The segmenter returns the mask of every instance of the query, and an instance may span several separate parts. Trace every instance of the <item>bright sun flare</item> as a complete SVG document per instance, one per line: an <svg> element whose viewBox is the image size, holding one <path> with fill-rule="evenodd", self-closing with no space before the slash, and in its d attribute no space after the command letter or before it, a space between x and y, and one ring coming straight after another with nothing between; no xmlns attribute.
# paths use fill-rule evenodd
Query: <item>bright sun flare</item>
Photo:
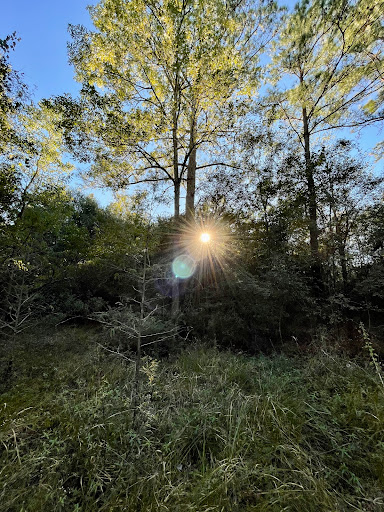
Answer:
<svg viewBox="0 0 384 512"><path fill-rule="evenodd" d="M201 242L206 243L208 243L209 242L211 237L209 233L202 233L200 237Z"/></svg>
<svg viewBox="0 0 384 512"><path fill-rule="evenodd" d="M229 265L237 254L238 248L235 250L234 246L231 242L231 234L230 227L218 217L213 216L197 218L180 225L179 232L175 234L175 244L178 254L182 259L176 257L173 263L173 273L177 278L186 279L196 272L198 277L195 284L200 286L202 282L210 282L214 283L221 274L226 278ZM185 263L189 270L183 267L178 266Z"/></svg>

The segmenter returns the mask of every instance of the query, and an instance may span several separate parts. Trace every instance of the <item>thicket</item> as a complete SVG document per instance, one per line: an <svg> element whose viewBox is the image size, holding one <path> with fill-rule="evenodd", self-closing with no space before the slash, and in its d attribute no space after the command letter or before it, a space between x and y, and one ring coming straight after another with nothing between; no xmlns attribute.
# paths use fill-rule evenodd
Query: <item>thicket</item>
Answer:
<svg viewBox="0 0 384 512"><path fill-rule="evenodd" d="M220 346L238 348L255 353L260 350L268 352L285 342L297 339L300 344L306 344L319 327L326 327L354 351L353 339L361 320L378 340L382 338L383 286L384 278L380 229L381 205L377 203L356 214L343 257L346 273L343 280L339 256L329 233L324 228L323 263L323 281L320 287L313 283L310 258L300 240L294 242L287 231L294 229L284 210L270 210L267 231L264 220L248 222L233 221L226 245L225 267L221 268L217 261L209 268L202 262L195 275L185 281L179 280L179 309L176 323L198 338L216 339ZM180 232L167 221L150 223L139 214L128 212L123 216L113 212L113 207L103 210L91 198L73 197L64 190L32 196L22 217L11 224L4 223L0 240L3 255L0 276L2 293L0 298L1 326L4 339L11 339L13 335L40 323L52 325L67 321L77 322L98 321L97 313L103 314L103 320L118 329L116 318L122 314L137 316L140 311L140 288L144 259L148 257L146 294L144 300L146 310L158 324L169 322L171 315L174 277L171 266Z"/></svg>

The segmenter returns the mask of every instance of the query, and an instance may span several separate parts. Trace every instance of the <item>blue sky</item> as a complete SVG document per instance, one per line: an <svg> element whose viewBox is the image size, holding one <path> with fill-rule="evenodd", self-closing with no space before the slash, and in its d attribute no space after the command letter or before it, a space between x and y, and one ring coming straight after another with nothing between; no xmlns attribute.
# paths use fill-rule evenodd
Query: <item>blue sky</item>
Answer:
<svg viewBox="0 0 384 512"><path fill-rule="evenodd" d="M67 92L74 94L79 90L79 85L73 80L73 68L68 64L67 47L69 36L67 29L68 24L82 24L91 28L89 16L86 6L98 3L94 0L13 0L9 2L3 2L0 20L0 39L15 31L21 39L11 57L11 62L14 68L24 73L24 80L32 90L35 102L42 98ZM383 135L377 126L365 129L357 138L362 150L370 151L376 143L383 139ZM105 191L94 191L97 198L101 204L105 205L112 199L112 193ZM290 0L284 3L291 7L295 2ZM382 168L382 163L376 166L378 173Z"/></svg>
<svg viewBox="0 0 384 512"><path fill-rule="evenodd" d="M90 18L86 6L97 3L89 0L13 0L3 5L0 20L0 39L15 31L21 39L10 56L10 62L15 69L23 73L24 82L29 86L35 101L48 97L68 92L74 94L78 93L79 87L73 77L73 68L68 64L67 43L70 38L68 32L68 24L82 24L91 28ZM93 193L101 205L107 205L113 198L112 192L105 190L84 189L79 179L72 180L72 186L76 188L82 188L86 194Z"/></svg>
<svg viewBox="0 0 384 512"><path fill-rule="evenodd" d="M30 86L36 86L34 93L35 100L67 92L76 92L78 88L73 78L73 70L68 63L67 50L66 46L69 39L67 28L69 23L91 26L86 6L93 3L87 0L13 0L2 5L0 21L0 38L15 31L21 39L11 57L11 62L15 69L24 73L24 80Z"/></svg>

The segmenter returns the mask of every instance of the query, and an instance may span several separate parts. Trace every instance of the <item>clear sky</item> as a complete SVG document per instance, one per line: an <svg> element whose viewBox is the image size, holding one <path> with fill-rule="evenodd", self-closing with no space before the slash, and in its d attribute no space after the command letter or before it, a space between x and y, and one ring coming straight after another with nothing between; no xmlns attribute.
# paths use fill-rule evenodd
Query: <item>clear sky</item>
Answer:
<svg viewBox="0 0 384 512"><path fill-rule="evenodd" d="M89 15L86 6L95 2L87 0L13 0L6 2L2 0L0 23L0 38L15 31L21 39L11 57L11 62L15 69L24 73L24 81L30 86L35 86L34 95L34 100L67 92L75 93L78 89L77 85L73 78L73 68L68 64L67 49L67 43L69 39L67 28L69 23L91 26Z"/></svg>
<svg viewBox="0 0 384 512"><path fill-rule="evenodd" d="M20 39L10 57L10 62L15 69L23 73L24 82L28 85L35 101L48 97L68 92L75 95L79 91L79 86L73 77L73 68L68 64L67 43L70 38L68 31L68 24L82 24L91 28L92 24L86 6L98 3L94 0L13 0L6 2L1 0L0 28L0 38L4 38L15 31ZM112 192L105 190L83 189L85 193L93 193L101 205L107 205L113 198ZM73 187L81 188L81 182L75 178L72 183Z"/></svg>
<svg viewBox="0 0 384 512"><path fill-rule="evenodd" d="M35 102L44 97L48 97L66 92L76 94L80 88L73 78L73 68L68 64L67 47L69 36L67 29L68 24L82 24L91 28L91 23L86 6L96 4L98 0L12 0L8 1L2 0L0 4L1 8L0 25L0 39L15 31L21 39L11 57L11 62L14 68L24 73L24 80L32 90ZM359 143L363 150L369 151L379 141L383 139L383 133L379 133L380 127L376 126L365 129L358 137ZM113 198L109 191L99 191L94 193L101 204L106 204ZM294 5L294 0L283 2L290 7ZM380 164L375 168L378 172L384 167Z"/></svg>

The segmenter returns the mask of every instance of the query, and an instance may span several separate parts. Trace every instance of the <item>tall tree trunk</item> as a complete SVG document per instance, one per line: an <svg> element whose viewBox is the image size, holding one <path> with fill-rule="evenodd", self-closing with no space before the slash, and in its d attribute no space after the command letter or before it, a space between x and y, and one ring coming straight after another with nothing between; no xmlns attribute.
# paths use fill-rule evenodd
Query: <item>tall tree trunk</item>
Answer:
<svg viewBox="0 0 384 512"><path fill-rule="evenodd" d="M343 289L344 293L346 293L348 282L347 260L345 248L346 246L346 238L343 234L340 224L339 220L335 214L336 224L336 229L337 249L339 254L341 267L342 279Z"/></svg>
<svg viewBox="0 0 384 512"><path fill-rule="evenodd" d="M311 258L311 268L313 283L318 290L322 290L321 264L319 254L318 232L317 215L317 197L314 179L313 166L311 159L310 144L310 136L308 124L308 120L306 107L303 107L302 113L303 119L303 127L305 162L305 167L308 197L309 223L310 246Z"/></svg>
<svg viewBox="0 0 384 512"><path fill-rule="evenodd" d="M172 318L176 318L178 315L180 307L179 292L179 281L177 277L173 277L172 288L172 297L171 314ZM180 179L176 179L178 180L174 182L174 214L175 224L177 225L179 224L180 206ZM177 257L177 250L174 250L174 257Z"/></svg>
<svg viewBox="0 0 384 512"><path fill-rule="evenodd" d="M187 181L186 204L186 219L189 220L193 219L195 214L195 201L196 179L196 152L197 152L195 136L196 128L195 109L193 109L191 121L190 131L189 152L188 164L187 173Z"/></svg>
<svg viewBox="0 0 384 512"><path fill-rule="evenodd" d="M173 169L174 195L174 218L177 219L180 214L180 185L181 179L179 175L178 149L178 117L180 105L179 104L180 96L179 81L179 77L176 73L174 88L173 109L172 129Z"/></svg>
<svg viewBox="0 0 384 512"><path fill-rule="evenodd" d="M339 249L340 260L342 273L343 290L345 294L346 293L348 285L348 276L347 265L347 261L344 244L340 244Z"/></svg>
<svg viewBox="0 0 384 512"><path fill-rule="evenodd" d="M174 181L174 218L178 220L180 213L180 180L178 179Z"/></svg>
<svg viewBox="0 0 384 512"><path fill-rule="evenodd" d="M174 218L176 222L179 220L180 212L180 189L181 181L179 177L178 164L178 153L177 130L177 116L175 110L174 117L173 140L173 154L174 162L173 160L174 172ZM172 284L172 299L171 314L172 318L176 318L178 314L180 305L179 302L179 283L177 278L175 277ZM175 252L174 257L178 256Z"/></svg>
<svg viewBox="0 0 384 512"><path fill-rule="evenodd" d="M310 136L308 126L308 121L306 108L304 106L303 111L303 129L305 152L305 166L309 205L309 224L310 242L311 256L314 263L318 264L319 262L318 233L317 216L317 200L313 172L313 166L311 161L310 144Z"/></svg>
<svg viewBox="0 0 384 512"><path fill-rule="evenodd" d="M271 255L271 248L270 231L269 227L268 210L268 197L266 197L263 193L262 186L260 182L258 187L259 189L260 199L262 206L264 221L264 226L266 235L267 245L267 252L269 259Z"/></svg>

